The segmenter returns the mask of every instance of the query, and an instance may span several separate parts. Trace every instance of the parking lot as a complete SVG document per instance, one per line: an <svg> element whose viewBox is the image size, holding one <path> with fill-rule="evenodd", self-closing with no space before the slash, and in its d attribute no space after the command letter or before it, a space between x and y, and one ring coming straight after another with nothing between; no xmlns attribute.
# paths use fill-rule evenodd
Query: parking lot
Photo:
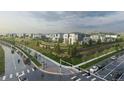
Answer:
<svg viewBox="0 0 124 93"><path fill-rule="evenodd" d="M101 62L95 65L96 66L100 68L95 72L93 73L96 75L106 80L111 81L123 81L124 79L124 52L121 53L116 55Z"/></svg>

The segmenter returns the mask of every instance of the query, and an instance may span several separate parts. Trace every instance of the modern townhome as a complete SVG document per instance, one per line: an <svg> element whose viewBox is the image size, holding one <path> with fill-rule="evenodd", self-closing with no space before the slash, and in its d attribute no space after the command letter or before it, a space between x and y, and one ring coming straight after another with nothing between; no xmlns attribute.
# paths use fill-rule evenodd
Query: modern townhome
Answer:
<svg viewBox="0 0 124 93"><path fill-rule="evenodd" d="M41 39L45 36L43 34L39 33L35 34L33 34L30 36L34 39Z"/></svg>
<svg viewBox="0 0 124 93"><path fill-rule="evenodd" d="M11 37L17 37L17 34L15 33L10 33L12 34L9 33L7 34L6 35L6 36Z"/></svg>
<svg viewBox="0 0 124 93"><path fill-rule="evenodd" d="M63 35L63 41L64 39L63 43L68 44L74 45L73 44L77 42L80 44L87 43L88 43L90 39L89 35L81 33L77 33L73 32L74 33L67 33Z"/></svg>
<svg viewBox="0 0 124 93"><path fill-rule="evenodd" d="M54 42L56 42L63 38L63 34L61 33L56 33L54 34L48 34L44 35L47 36L45 37L50 39Z"/></svg>
<svg viewBox="0 0 124 93"><path fill-rule="evenodd" d="M101 42L113 42L119 37L118 34L108 33L92 33L90 37L91 39L92 40L96 42L98 42L99 39Z"/></svg>
<svg viewBox="0 0 124 93"><path fill-rule="evenodd" d="M28 38L30 35L31 34L25 33L17 33L17 37L22 38Z"/></svg>

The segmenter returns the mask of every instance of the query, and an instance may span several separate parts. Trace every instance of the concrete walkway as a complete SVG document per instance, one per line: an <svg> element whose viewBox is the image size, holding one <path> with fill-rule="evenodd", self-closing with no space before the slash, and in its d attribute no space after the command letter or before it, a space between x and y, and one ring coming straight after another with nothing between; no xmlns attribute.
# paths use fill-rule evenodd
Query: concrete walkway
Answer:
<svg viewBox="0 0 124 93"><path fill-rule="evenodd" d="M72 74L80 72L75 68L68 66L62 65L55 61L46 56L39 52L33 49L26 46L22 45L22 47L27 49L31 50L31 53L35 54L35 53L41 56L39 57L41 58L38 58L39 63L43 64L42 63L43 59L45 62L46 64L47 62L47 68L42 69L50 73L56 73L61 74L59 73L68 74ZM60 65L61 67L61 73L60 70ZM32 56L33 56L33 55L32 54Z"/></svg>

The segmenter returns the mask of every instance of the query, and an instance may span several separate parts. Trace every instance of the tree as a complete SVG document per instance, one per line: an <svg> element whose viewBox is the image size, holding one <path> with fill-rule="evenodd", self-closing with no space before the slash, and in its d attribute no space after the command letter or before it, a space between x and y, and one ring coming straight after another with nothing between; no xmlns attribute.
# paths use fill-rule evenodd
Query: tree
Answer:
<svg viewBox="0 0 124 93"><path fill-rule="evenodd" d="M68 56L69 54L71 58L72 57L76 56L77 52L77 46L75 45L69 45L68 48Z"/></svg>
<svg viewBox="0 0 124 93"><path fill-rule="evenodd" d="M92 39L89 40L89 45L91 46L93 43Z"/></svg>
<svg viewBox="0 0 124 93"><path fill-rule="evenodd" d="M116 51L117 50L119 50L119 46L121 45L117 44L115 46Z"/></svg>
<svg viewBox="0 0 124 93"><path fill-rule="evenodd" d="M39 46L40 44L38 40L36 43L36 46Z"/></svg>
<svg viewBox="0 0 124 93"><path fill-rule="evenodd" d="M98 39L97 44L101 44L101 39Z"/></svg>
<svg viewBox="0 0 124 93"><path fill-rule="evenodd" d="M60 53L61 52L60 45L58 42L57 44L55 44L54 48L57 53Z"/></svg>

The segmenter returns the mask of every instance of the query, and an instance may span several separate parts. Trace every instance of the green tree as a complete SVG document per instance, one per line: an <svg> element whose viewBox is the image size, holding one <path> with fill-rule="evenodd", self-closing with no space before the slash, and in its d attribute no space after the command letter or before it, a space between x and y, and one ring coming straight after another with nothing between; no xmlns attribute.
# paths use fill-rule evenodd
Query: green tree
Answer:
<svg viewBox="0 0 124 93"><path fill-rule="evenodd" d="M93 43L92 39L90 39L89 41L89 45L90 47Z"/></svg>
<svg viewBox="0 0 124 93"><path fill-rule="evenodd" d="M97 44L101 44L101 39L98 39Z"/></svg>
<svg viewBox="0 0 124 93"><path fill-rule="evenodd" d="M40 44L40 42L38 40L36 43L36 46L39 46Z"/></svg>
<svg viewBox="0 0 124 93"><path fill-rule="evenodd" d="M77 48L76 44L74 45L69 45L68 48L68 54L71 58L72 57L76 56L77 52Z"/></svg>
<svg viewBox="0 0 124 93"><path fill-rule="evenodd" d="M54 45L54 49L56 53L60 53L61 52L60 45L59 43L58 43Z"/></svg>

